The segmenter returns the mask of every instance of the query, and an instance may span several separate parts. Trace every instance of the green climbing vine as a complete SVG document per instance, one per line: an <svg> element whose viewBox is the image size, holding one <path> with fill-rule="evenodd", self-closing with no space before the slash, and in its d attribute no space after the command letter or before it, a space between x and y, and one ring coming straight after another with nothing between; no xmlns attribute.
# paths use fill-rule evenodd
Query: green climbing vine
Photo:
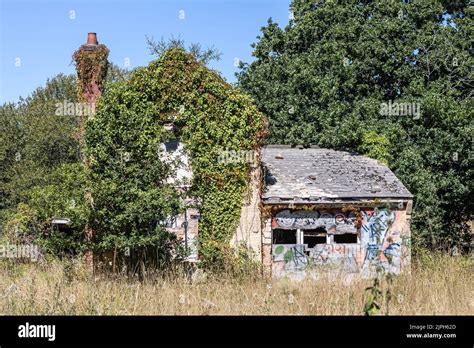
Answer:
<svg viewBox="0 0 474 348"><path fill-rule="evenodd" d="M182 208L177 190L165 180L173 173L157 154L161 142L177 136L184 144L193 173L192 184L188 195L197 198L200 215L199 226L199 254L202 266L208 268L223 267L230 240L238 225L243 199L249 188L250 163L240 162L224 163L218 160L223 151L258 151L266 130L266 120L249 97L224 81L218 74L202 65L182 49L175 48L169 50L147 66L135 70L129 80L112 85L101 97L95 117L87 122L86 140L91 166L94 206L94 231L99 230L110 239L110 235L119 235L129 240L135 235L154 234L159 230L164 233L156 221L176 213ZM171 133L164 125L174 123L175 132ZM124 152L127 156L126 164L122 161Z"/></svg>
<svg viewBox="0 0 474 348"><path fill-rule="evenodd" d="M78 75L77 84L77 94L79 99L85 103L84 96L92 92L88 89L94 84L97 85L98 89L102 91L102 84L107 73L109 49L105 45L102 44L95 46L90 48L86 45L81 46L73 55L73 59L75 62Z"/></svg>

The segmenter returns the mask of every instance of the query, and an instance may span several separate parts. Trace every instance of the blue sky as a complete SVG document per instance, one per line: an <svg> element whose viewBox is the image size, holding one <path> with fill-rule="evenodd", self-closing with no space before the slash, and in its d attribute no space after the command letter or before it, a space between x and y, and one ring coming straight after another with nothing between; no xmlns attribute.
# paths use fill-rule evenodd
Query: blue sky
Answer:
<svg viewBox="0 0 474 348"><path fill-rule="evenodd" d="M20 96L26 97L37 87L45 84L47 78L52 77L59 73L75 73L74 67L71 63L71 55L80 45L86 42L88 32L97 32L99 42L107 45L110 50L109 60L118 65L123 67L128 57L130 68L145 65L152 59L146 44L146 36L157 38L179 37L187 43L198 42L204 47L213 46L222 53L221 61L210 63L211 67L219 71L230 83L235 81L234 73L239 70L234 66L236 58L248 63L252 60L250 44L256 41L256 36L260 34L260 28L266 24L268 18L272 17L281 26L285 26L288 22L290 0L105 0L99 1L81 0L0 0L0 102L17 101Z"/></svg>

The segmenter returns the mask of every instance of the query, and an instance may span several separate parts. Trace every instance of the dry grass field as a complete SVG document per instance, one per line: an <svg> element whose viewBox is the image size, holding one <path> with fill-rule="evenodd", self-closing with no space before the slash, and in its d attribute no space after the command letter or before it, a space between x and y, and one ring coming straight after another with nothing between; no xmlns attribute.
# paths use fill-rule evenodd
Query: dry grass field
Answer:
<svg viewBox="0 0 474 348"><path fill-rule="evenodd" d="M83 265L78 262L68 266L56 261L36 264L13 264L5 262L0 263L0 315L362 315L366 297L364 289L374 283L370 280L357 280L347 285L337 280L301 281L258 279L232 279L228 277L191 279L176 274L165 276L149 276L145 282L123 276L89 276ZM405 274L395 278L390 286L391 299L382 298L380 315L474 315L474 261L472 257L461 256L455 257L439 254L414 258L411 274ZM388 284L385 279L381 285L382 292L386 294Z"/></svg>

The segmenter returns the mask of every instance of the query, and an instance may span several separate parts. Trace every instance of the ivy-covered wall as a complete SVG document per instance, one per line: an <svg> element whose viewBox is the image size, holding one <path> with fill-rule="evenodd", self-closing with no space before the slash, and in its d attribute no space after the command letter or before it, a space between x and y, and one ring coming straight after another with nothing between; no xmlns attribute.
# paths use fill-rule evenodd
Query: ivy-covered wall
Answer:
<svg viewBox="0 0 474 348"><path fill-rule="evenodd" d="M266 131L266 118L256 108L249 97L227 83L215 72L210 70L195 60L191 55L180 49L171 49L147 66L135 70L129 80L114 84L100 98L95 116L87 121L86 140L91 172L91 189L94 205L92 220L94 231L99 231L95 238L104 247L120 244L146 244L157 231L163 232L157 221L181 210L179 195L176 189L166 183L166 178L173 174L169 167L160 161L160 144L170 138L177 137L185 144L193 174L193 181L189 195L199 198L199 248L200 258L204 267L212 268L221 266L229 246L229 242L238 225L243 199L249 188L249 162L234 162L224 163L218 160L223 151L241 151L258 150ZM163 126L172 121L177 131L173 134Z"/></svg>

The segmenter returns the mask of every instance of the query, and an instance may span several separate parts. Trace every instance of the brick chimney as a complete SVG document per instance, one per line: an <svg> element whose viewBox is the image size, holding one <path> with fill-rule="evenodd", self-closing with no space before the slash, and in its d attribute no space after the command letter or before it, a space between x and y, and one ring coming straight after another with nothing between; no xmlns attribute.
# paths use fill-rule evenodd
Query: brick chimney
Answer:
<svg viewBox="0 0 474 348"><path fill-rule="evenodd" d="M77 97L80 102L87 103L91 110L95 110L95 105L97 98L99 98L102 92L104 80L107 72L108 64L108 57L109 51L106 46L98 43L97 37L96 33L90 32L87 37L87 43L80 46L78 50L74 52L73 57L76 64L77 78ZM84 146L85 124L87 116L80 114L79 124L77 136L80 146L84 166L88 166L89 162L83 151ZM93 273L93 252L90 250L85 252L85 261ZM85 240L90 241L93 235L93 231L90 225L86 224L84 231ZM92 197L89 192L84 196L89 205L92 206Z"/></svg>
<svg viewBox="0 0 474 348"><path fill-rule="evenodd" d="M87 43L80 46L78 50L74 53L73 58L76 64L77 78L77 91L79 100L91 104L94 108L97 98L102 94L103 82L107 72L108 62L107 60L109 51L106 46L98 43L97 34L93 32L89 32L87 39Z"/></svg>

